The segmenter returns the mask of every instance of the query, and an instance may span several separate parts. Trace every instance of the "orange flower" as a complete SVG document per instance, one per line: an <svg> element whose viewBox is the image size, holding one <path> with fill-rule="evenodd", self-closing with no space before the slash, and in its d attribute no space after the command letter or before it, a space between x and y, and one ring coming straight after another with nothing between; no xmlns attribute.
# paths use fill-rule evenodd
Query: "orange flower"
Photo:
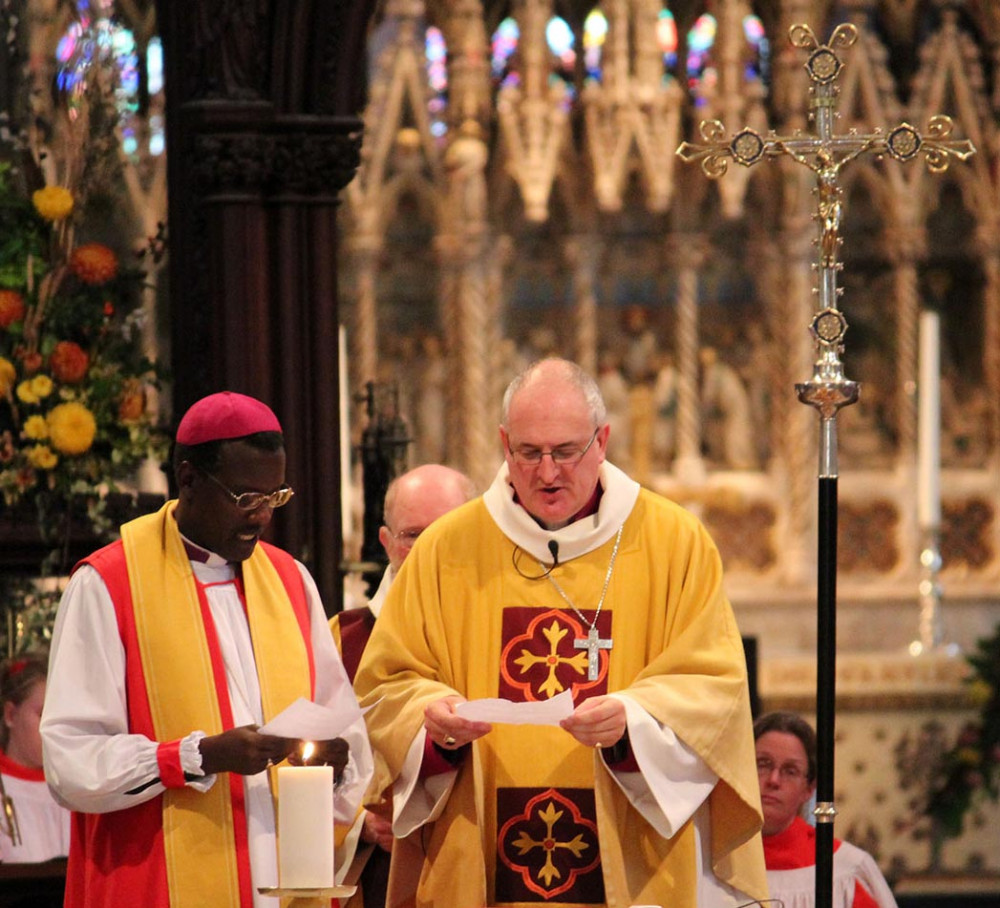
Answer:
<svg viewBox="0 0 1000 908"><path fill-rule="evenodd" d="M14 385L16 380L16 369L12 363L5 358L0 357L0 395L7 395Z"/></svg>
<svg viewBox="0 0 1000 908"><path fill-rule="evenodd" d="M86 284L99 285L111 280L116 276L118 269L118 261L113 251L107 246L97 243L91 243L77 247L72 254L70 260L70 268L77 277Z"/></svg>
<svg viewBox="0 0 1000 908"><path fill-rule="evenodd" d="M23 348L18 348L15 352L16 356L21 359L24 372L29 375L33 374L41 368L43 361L42 355L36 351L34 352L29 352Z"/></svg>
<svg viewBox="0 0 1000 908"><path fill-rule="evenodd" d="M118 413L120 419L125 422L133 422L138 420L144 415L146 402L144 389L139 382L131 381L125 387L119 402Z"/></svg>
<svg viewBox="0 0 1000 908"><path fill-rule="evenodd" d="M7 328L12 324L23 319L25 314L25 304L22 296L14 290L0 290L0 327Z"/></svg>
<svg viewBox="0 0 1000 908"><path fill-rule="evenodd" d="M54 347L49 358L49 367L54 377L59 381L69 384L77 384L85 378L89 365L89 356L77 343L69 341L60 341Z"/></svg>

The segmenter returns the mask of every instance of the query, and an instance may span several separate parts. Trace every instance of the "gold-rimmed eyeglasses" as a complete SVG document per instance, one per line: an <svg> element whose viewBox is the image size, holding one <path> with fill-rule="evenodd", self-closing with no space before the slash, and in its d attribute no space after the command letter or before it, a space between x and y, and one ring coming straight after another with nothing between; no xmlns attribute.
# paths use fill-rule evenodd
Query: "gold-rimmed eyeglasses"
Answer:
<svg viewBox="0 0 1000 908"><path fill-rule="evenodd" d="M509 447L512 457L517 464L528 466L537 466L546 455L551 457L552 461L559 466L573 466L580 462L593 444L601 427L597 426L586 444L582 447L574 443L567 443L556 446L548 450L530 445L516 446L510 443Z"/></svg>
<svg viewBox="0 0 1000 908"><path fill-rule="evenodd" d="M266 505L273 509L279 508L287 504L294 495L294 491L290 486L286 485L270 493L258 492L245 492L237 494L231 490L216 477L206 471L201 471L225 492L233 501L237 508L246 511L254 511Z"/></svg>

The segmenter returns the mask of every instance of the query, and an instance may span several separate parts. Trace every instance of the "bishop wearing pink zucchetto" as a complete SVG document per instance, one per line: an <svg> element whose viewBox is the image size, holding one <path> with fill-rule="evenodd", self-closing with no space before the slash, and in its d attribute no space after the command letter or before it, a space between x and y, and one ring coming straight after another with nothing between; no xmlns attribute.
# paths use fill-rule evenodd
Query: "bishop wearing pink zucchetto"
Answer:
<svg viewBox="0 0 1000 908"><path fill-rule="evenodd" d="M264 402L228 390L196 401L179 422L172 460L179 495L159 511L122 525L120 540L95 552L76 567L63 596L56 622L41 730L46 778L58 800L74 811L65 903L70 908L120 905L123 894L139 897L148 908L212 905L264 908L274 901L257 890L277 886L275 819L268 769L286 758L299 761L300 741L260 733L257 729L301 697L336 710L358 707L333 641L314 581L302 563L261 539L276 509L290 502L294 492L285 482L285 447L279 419ZM336 739L319 743L311 762L333 764L338 842L347 840L374 767L362 718ZM336 848L337 865L350 863L351 847Z"/></svg>

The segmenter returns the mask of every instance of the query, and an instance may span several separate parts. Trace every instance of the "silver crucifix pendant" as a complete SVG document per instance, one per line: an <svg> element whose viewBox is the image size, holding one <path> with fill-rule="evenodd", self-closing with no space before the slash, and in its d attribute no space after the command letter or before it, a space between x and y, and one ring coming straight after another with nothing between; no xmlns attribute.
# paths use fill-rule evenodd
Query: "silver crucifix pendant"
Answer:
<svg viewBox="0 0 1000 908"><path fill-rule="evenodd" d="M613 643L611 638L605 639L600 638L596 626L592 626L586 638L574 638L574 649L586 649L588 653L588 680L593 681L597 680L599 675L599 649L611 650Z"/></svg>

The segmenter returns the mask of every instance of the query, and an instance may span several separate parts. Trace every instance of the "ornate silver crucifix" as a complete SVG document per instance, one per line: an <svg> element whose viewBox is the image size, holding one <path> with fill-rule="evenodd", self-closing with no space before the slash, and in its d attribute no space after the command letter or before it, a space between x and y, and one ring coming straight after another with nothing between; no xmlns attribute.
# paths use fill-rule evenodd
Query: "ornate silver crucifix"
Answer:
<svg viewBox="0 0 1000 908"><path fill-rule="evenodd" d="M726 173L729 158L748 168L764 159L787 156L809 168L816 176L818 236L818 307L810 326L818 352L811 381L796 384L799 400L814 407L820 416L817 617L817 769L816 908L830 908L832 901L833 824L836 812L833 802L836 630L837 456L836 417L840 408L858 401L859 385L845 378L840 358L848 322L838 307L837 273L844 267L838 260L843 193L837 181L842 167L863 154L886 155L902 163L922 155L933 172L946 170L952 156L964 161L976 152L970 141L950 139L952 120L945 116L932 116L924 134L905 121L886 133L879 128L867 134L834 132L838 77L843 65L837 51L855 44L858 29L849 23L836 27L827 45L820 45L808 25L792 25L789 36L792 45L811 51L805 67L810 79L810 116L816 127L815 134L765 135L746 127L727 142L721 121L704 121L699 129L706 144L683 143L676 153L686 162L700 161L706 175L714 179Z"/></svg>
<svg viewBox="0 0 1000 908"><path fill-rule="evenodd" d="M573 642L574 648L579 650L586 649L588 654L588 680L595 681L599 675L599 649L612 649L612 640L600 638L596 624L590 627L587 638L575 638Z"/></svg>

